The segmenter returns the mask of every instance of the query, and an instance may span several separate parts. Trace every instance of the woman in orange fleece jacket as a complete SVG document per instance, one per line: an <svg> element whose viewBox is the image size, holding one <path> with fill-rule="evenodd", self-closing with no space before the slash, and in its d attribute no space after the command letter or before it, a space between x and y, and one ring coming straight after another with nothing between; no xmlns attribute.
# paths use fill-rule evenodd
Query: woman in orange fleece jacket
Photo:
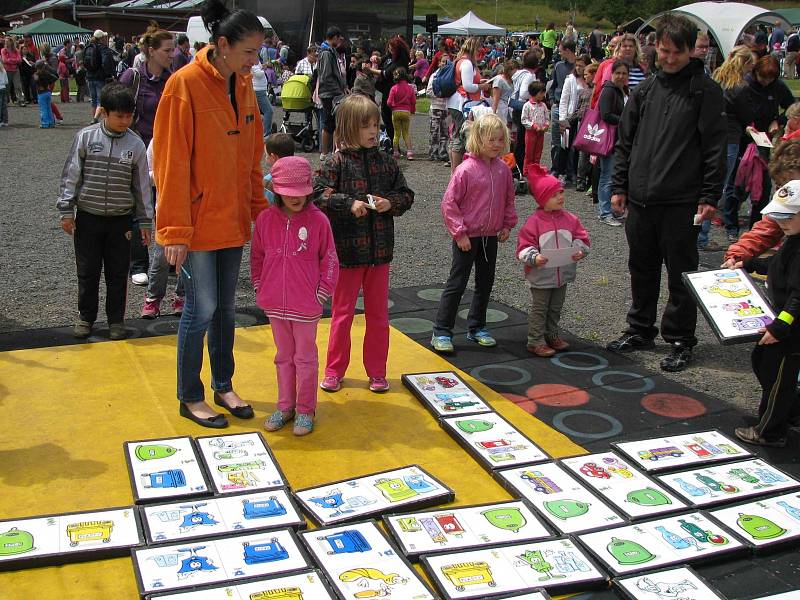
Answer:
<svg viewBox="0 0 800 600"><path fill-rule="evenodd" d="M181 415L206 427L223 428L229 425L226 416L216 413L204 400L205 389L200 377L204 339L207 333L214 402L239 418L253 418L253 410L232 390L235 293L243 247L250 238L252 221L268 205L263 194L260 162L263 152L261 119L249 75L251 67L258 62L258 51L264 39L264 28L254 13L243 10L229 11L220 0L205 0L202 11L203 22L211 33L211 45L198 52L194 61L169 78L157 111L154 128L154 173L158 196L156 241L164 247L167 260L183 273L187 300L178 329L177 390Z"/></svg>

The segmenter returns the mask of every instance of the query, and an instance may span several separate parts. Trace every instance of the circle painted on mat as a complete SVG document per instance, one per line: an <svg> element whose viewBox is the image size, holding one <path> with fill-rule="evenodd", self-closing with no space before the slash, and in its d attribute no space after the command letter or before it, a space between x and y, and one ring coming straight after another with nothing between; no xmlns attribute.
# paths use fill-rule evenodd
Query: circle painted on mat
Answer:
<svg viewBox="0 0 800 600"><path fill-rule="evenodd" d="M607 414L595 411L585 410L570 410L559 413L554 417L552 422L554 427L566 435L588 439L602 439L618 435L623 429L621 422L615 418ZM606 431L600 432L582 432L571 428L565 424L565 420L574 416L584 416L595 417L607 422L609 427Z"/></svg>
<svg viewBox="0 0 800 600"><path fill-rule="evenodd" d="M564 368L572 370L587 371L592 371L606 369L609 365L608 360L602 356L597 354L588 352L571 351L558 354L550 359L551 363ZM587 357L595 361L595 364L577 364L564 362L564 358L568 358Z"/></svg>
<svg viewBox="0 0 800 600"><path fill-rule="evenodd" d="M359 310L364 310L364 303L363 296L359 296L357 299L355 307ZM391 309L395 304L393 300L389 299L387 299L387 308Z"/></svg>
<svg viewBox="0 0 800 600"><path fill-rule="evenodd" d="M640 393L649 391L655 387L655 384L651 378L633 372L619 371L604 371L595 374L592 378L594 384L611 391L623 393ZM609 375L620 375L629 376L634 379L638 379L642 382L639 388L633 389L612 385L604 384L603 381Z"/></svg>
<svg viewBox="0 0 800 600"><path fill-rule="evenodd" d="M442 294L444 290L437 288L432 288L430 289L425 289L417 291L417 296L421 299L433 302L440 302Z"/></svg>
<svg viewBox="0 0 800 600"><path fill-rule="evenodd" d="M235 325L239 327L248 327L253 326L258 324L258 320L255 316L244 313L235 313Z"/></svg>
<svg viewBox="0 0 800 600"><path fill-rule="evenodd" d="M532 377L530 373L520 368L508 365L498 364L489 364L477 367L469 371L471 375L483 383L490 385L503 385L507 386L520 385L524 384L530 381ZM519 376L515 379L511 380L497 379L497 374L504 371L508 371ZM483 373L489 373L488 377Z"/></svg>
<svg viewBox="0 0 800 600"><path fill-rule="evenodd" d="M504 321L509 318L508 314L500 310L492 309L491 308L486 310L486 323L496 323ZM467 320L469 313L469 309L463 309L458 312L458 316L463 320Z"/></svg>
<svg viewBox="0 0 800 600"><path fill-rule="evenodd" d="M641 401L641 406L648 411L660 416L682 419L696 417L705 414L707 410L704 404L700 401L694 398L678 394L666 393L647 394Z"/></svg>
<svg viewBox="0 0 800 600"><path fill-rule="evenodd" d="M524 396L510 393L501 393L501 395L529 414L534 415L538 407L537 406L536 402Z"/></svg>
<svg viewBox="0 0 800 600"><path fill-rule="evenodd" d="M96 330L96 333L87 338L87 342L98 342L111 341L109 337L109 330L107 326ZM141 337L141 331L137 328L125 325L125 330L127 335L125 339L133 339ZM100 332L104 332L101 335Z"/></svg>
<svg viewBox="0 0 800 600"><path fill-rule="evenodd" d="M145 330L152 335L172 335L177 333L180 320L179 318L173 318L169 319L159 319L154 321L146 326Z"/></svg>
<svg viewBox="0 0 800 600"><path fill-rule="evenodd" d="M538 384L529 388L526 392L527 397L539 404L556 407L571 407L583 405L589 403L589 394L584 390L573 386L562 384Z"/></svg>
<svg viewBox="0 0 800 600"><path fill-rule="evenodd" d="M401 317L401 318L390 319L390 325L402 332L408 334L415 334L428 332L433 330L433 324L432 320L417 318Z"/></svg>

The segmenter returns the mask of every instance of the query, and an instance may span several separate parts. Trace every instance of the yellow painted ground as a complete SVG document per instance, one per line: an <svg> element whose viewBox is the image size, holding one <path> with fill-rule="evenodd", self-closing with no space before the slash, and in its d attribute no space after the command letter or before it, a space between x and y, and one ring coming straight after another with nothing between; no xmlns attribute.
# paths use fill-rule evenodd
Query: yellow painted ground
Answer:
<svg viewBox="0 0 800 600"><path fill-rule="evenodd" d="M0 438L0 519L131 505L132 496L122 448L123 441L185 435L199 436L213 433L179 416L175 390L175 337L161 337L0 353L0 411L3 434ZM393 329L388 374L393 390L383 395L369 393L360 357L365 320L357 315L353 328L353 360L342 390L335 394L320 393L316 429L308 438L296 439L289 430L265 435L292 487L296 489L414 463L424 467L456 491L456 505L507 499L511 497L439 427L429 412L400 384L401 373L452 369L448 362ZM0 574L0 597L4 600L136 599L138 595L131 560L125 558ZM274 347L268 325L237 330L235 388L256 410L256 419L247 422L231 418L232 426L222 433L236 433L260 428L265 416L275 409ZM487 401L555 458L580 453L584 450L480 383L462 374ZM329 323L323 320L319 329L320 362L323 366Z"/></svg>

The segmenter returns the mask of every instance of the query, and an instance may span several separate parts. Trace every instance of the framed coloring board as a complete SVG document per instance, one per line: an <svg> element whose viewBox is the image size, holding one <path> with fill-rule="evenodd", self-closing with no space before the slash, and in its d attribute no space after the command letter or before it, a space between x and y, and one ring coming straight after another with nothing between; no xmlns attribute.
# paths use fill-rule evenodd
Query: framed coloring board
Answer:
<svg viewBox="0 0 800 600"><path fill-rule="evenodd" d="M454 499L453 491L416 464L371 474L347 480L343 480L300 490L294 492L295 497L304 512L316 523L322 526L359 520L369 516L379 515L397 510L401 507L412 507L423 508L449 502Z"/></svg>
<svg viewBox="0 0 800 600"><path fill-rule="evenodd" d="M772 307L748 274L743 269L716 269L708 271L687 272L682 274L683 281L696 300L698 306L722 345L756 341L764 335L758 331L769 324L775 317Z"/></svg>
<svg viewBox="0 0 800 600"><path fill-rule="evenodd" d="M159 591L167 591L275 574L291 572L311 567L292 530L285 529L256 533L252 532L218 539L202 539L170 545L155 546L133 550L133 564L140 593L144 595Z"/></svg>
<svg viewBox="0 0 800 600"><path fill-rule="evenodd" d="M287 481L265 440L259 432L215 436L207 436L195 438L216 495L246 490L251 491L267 489L288 485Z"/></svg>
<svg viewBox="0 0 800 600"><path fill-rule="evenodd" d="M591 491L569 474L567 470L557 463L551 462L525 467L496 471L494 475L500 484L516 496L527 500L549 524L562 534L592 531L625 523L624 519Z"/></svg>
<svg viewBox="0 0 800 600"><path fill-rule="evenodd" d="M606 577L585 553L569 537L552 540L508 545L485 549L421 556L421 562L428 576L446 600L481 599L501 597L516 592L531 592L538 588L544 588L550 593L566 593L572 590L585 590L592 587L603 587L607 581Z"/></svg>
<svg viewBox="0 0 800 600"><path fill-rule="evenodd" d="M751 452L717 430L625 442L616 442L610 445L647 473L682 469L694 466L747 458L752 456Z"/></svg>
<svg viewBox="0 0 800 600"><path fill-rule="evenodd" d="M687 567L675 568L618 578L613 580L614 586L627 598L631 600L663 600L667 598L679 598L683 600L726 600L723 596L693 570Z"/></svg>
<svg viewBox="0 0 800 600"><path fill-rule="evenodd" d="M578 540L616 576L680 564L693 564L725 555L746 552L746 547L729 531L700 512L693 512L581 535Z"/></svg>
<svg viewBox="0 0 800 600"><path fill-rule="evenodd" d="M517 600L551 600L551 596L544 590L533 590L535 591L508 594L495 597L498 600L512 599Z"/></svg>
<svg viewBox="0 0 800 600"><path fill-rule="evenodd" d="M757 496L765 495L783 490L800 487L800 482L796 480L760 459L753 459L744 461L714 465L657 476L659 481L695 507L702 507L731 502Z"/></svg>
<svg viewBox="0 0 800 600"><path fill-rule="evenodd" d="M100 510L19 518L0 521L0 571L62 564L81 561L125 556L129 554L130 549L144 544L136 506Z"/></svg>
<svg viewBox="0 0 800 600"><path fill-rule="evenodd" d="M436 417L492 412L492 408L466 383L455 373L451 371L437 372L406 374L402 375L401 379L403 383L422 404Z"/></svg>
<svg viewBox="0 0 800 600"><path fill-rule="evenodd" d="M281 488L267 491L232 494L190 502L183 502L144 506L141 511L148 545L201 537L207 538L250 530L257 530L290 527L294 529L305 529L306 522L299 512L287 490Z"/></svg>
<svg viewBox="0 0 800 600"><path fill-rule="evenodd" d="M605 452L562 459L561 463L584 483L592 488L614 507L620 513L632 520L686 509L687 505L676 496L634 468L626 461L612 452Z"/></svg>
<svg viewBox="0 0 800 600"><path fill-rule="evenodd" d="M411 600L434 600L434 595L411 565L407 562L381 531L375 521L365 521L347 525L308 531L301 534L301 539L317 563L321 565L327 577L340 599L393 597Z"/></svg>
<svg viewBox="0 0 800 600"><path fill-rule="evenodd" d="M334 600L335 596L319 571L313 570L299 572L295 574L253 580L246 583L231 584L173 593L147 595L147 600L303 600Z"/></svg>
<svg viewBox="0 0 800 600"><path fill-rule="evenodd" d="M383 517L384 525L404 554L412 561L420 555L501 544L550 538L551 534L536 514L521 500L460 507L451 507L440 510L388 515Z"/></svg>
<svg viewBox="0 0 800 600"><path fill-rule="evenodd" d="M519 465L547 461L551 458L530 439L496 412L446 418L440 420L441 426L471 455L488 471Z"/></svg>
<svg viewBox="0 0 800 600"><path fill-rule="evenodd" d="M197 454L194 442L190 436L124 442L124 449L135 502L139 504L174 499L184 499L210 496L211 494L206 474Z"/></svg>
<svg viewBox="0 0 800 600"><path fill-rule="evenodd" d="M734 506L716 509L709 512L712 517L735 532L757 550L777 547L789 542L796 542L800 537L800 493L794 492L768 498L765 498Z"/></svg>

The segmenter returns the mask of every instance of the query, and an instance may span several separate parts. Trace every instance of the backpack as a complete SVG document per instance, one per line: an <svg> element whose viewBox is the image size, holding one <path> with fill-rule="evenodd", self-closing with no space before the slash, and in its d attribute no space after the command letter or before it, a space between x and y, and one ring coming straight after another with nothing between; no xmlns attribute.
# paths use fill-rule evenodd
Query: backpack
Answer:
<svg viewBox="0 0 800 600"><path fill-rule="evenodd" d="M99 71L101 66L101 55L99 49L95 43L91 43L85 48L83 61L87 71L91 73Z"/></svg>
<svg viewBox="0 0 800 600"><path fill-rule="evenodd" d="M449 98L457 91L458 87L456 81L456 63L459 61L451 61L442 67L434 74L433 83L433 94L438 98Z"/></svg>

